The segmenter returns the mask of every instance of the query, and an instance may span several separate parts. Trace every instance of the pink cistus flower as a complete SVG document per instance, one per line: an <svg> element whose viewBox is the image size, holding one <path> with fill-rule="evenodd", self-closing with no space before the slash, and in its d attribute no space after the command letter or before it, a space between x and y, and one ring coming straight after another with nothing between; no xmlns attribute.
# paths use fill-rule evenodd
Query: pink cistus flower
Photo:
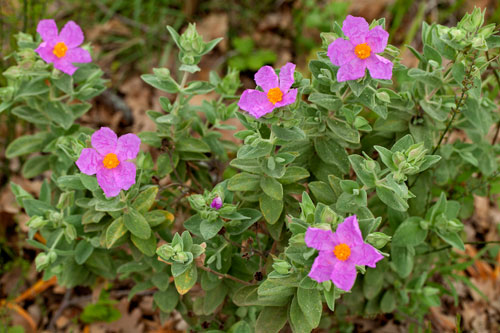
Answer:
<svg viewBox="0 0 500 333"><path fill-rule="evenodd" d="M211 203L210 207L213 208L217 210L221 208L223 204L222 201L222 199L218 196L216 197L215 197Z"/></svg>
<svg viewBox="0 0 500 333"><path fill-rule="evenodd" d="M248 112L257 119L266 114L271 113L275 108L289 105L295 102L297 95L297 89L290 89L294 81L294 72L296 65L292 63L288 63L281 68L279 78L271 66L262 66L255 75L254 79L257 85L261 87L263 91L252 89L248 89L243 92L238 105L241 109Z"/></svg>
<svg viewBox="0 0 500 333"><path fill-rule="evenodd" d="M319 255L316 257L311 270L308 275L312 279L320 283L325 281L330 280L339 288L345 291L349 291L352 287L355 281L357 272L355 265L365 265L374 268L383 257L374 247L364 242L357 220L356 215L345 218L344 222L339 224L335 233L329 230L308 227L305 236L306 245L319 251Z"/></svg>
<svg viewBox="0 0 500 333"><path fill-rule="evenodd" d="M385 79L390 80L392 76L393 63L387 59L376 54L384 51L387 45L389 34L379 26L376 26L370 30L369 25L365 19L361 17L354 17L349 14L343 23L342 31L349 39L338 38L329 45L327 53L332 63L336 66L340 66L337 75L337 81L340 82L351 80L355 80L365 76L365 70L367 67L372 78L377 79Z"/></svg>
<svg viewBox="0 0 500 333"><path fill-rule="evenodd" d="M75 22L70 21L62 28L60 34L54 20L46 19L39 22L37 27L37 31L41 36L43 41L35 51L39 54L42 59L48 63L53 63L55 68L67 74L72 75L78 68L72 63L88 63L92 61L90 54L87 50L78 47L83 43L84 37L82 30Z"/></svg>
<svg viewBox="0 0 500 333"><path fill-rule="evenodd" d="M109 128L102 127L91 136L91 143L94 148L84 148L81 153L76 163L81 172L88 175L92 175L96 174L98 183L107 197L113 197L118 195L122 189L127 190L135 183L136 167L134 163L127 161L136 158L139 151L141 141L137 135L133 134L126 134L119 137Z"/></svg>

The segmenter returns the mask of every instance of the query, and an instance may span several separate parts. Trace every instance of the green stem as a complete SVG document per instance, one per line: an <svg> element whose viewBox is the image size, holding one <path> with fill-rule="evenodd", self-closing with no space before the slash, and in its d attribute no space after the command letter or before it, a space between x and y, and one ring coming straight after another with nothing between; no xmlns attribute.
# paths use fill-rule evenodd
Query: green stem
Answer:
<svg viewBox="0 0 500 333"><path fill-rule="evenodd" d="M464 244L477 245L499 244L500 244L500 241L472 241L470 242L464 242ZM438 252L452 248L452 246L450 245L448 245L446 246L422 253L421 255L425 255Z"/></svg>
<svg viewBox="0 0 500 333"><path fill-rule="evenodd" d="M54 249L57 245L62 237L64 233L65 232L61 230L59 234L52 245L49 251L49 252L53 250L54 250Z"/></svg>

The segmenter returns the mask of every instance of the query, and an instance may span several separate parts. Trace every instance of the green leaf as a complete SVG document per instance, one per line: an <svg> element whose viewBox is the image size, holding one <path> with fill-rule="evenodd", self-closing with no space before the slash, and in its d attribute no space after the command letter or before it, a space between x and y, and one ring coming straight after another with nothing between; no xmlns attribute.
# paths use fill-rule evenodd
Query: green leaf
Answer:
<svg viewBox="0 0 500 333"><path fill-rule="evenodd" d="M132 207L136 209L139 213L144 213L148 211L153 205L155 201L158 191L158 186L151 186L139 194L136 198L132 204Z"/></svg>
<svg viewBox="0 0 500 333"><path fill-rule="evenodd" d="M12 113L18 117L29 122L40 125L46 125L50 124L50 119L43 113L37 110L26 105L22 105L16 107L11 110Z"/></svg>
<svg viewBox="0 0 500 333"><path fill-rule="evenodd" d="M279 333L282 328L283 328L287 321L287 307L264 307L260 312L255 325L255 333Z"/></svg>
<svg viewBox="0 0 500 333"><path fill-rule="evenodd" d="M224 222L219 218L218 218L214 220L203 220L200 225L200 232L204 239L207 240L212 238L221 230L224 225Z"/></svg>
<svg viewBox="0 0 500 333"><path fill-rule="evenodd" d="M329 185L321 181L313 181L308 184L311 191L314 196L317 200L317 201L322 202L328 205L333 204L337 199L337 197Z"/></svg>
<svg viewBox="0 0 500 333"><path fill-rule="evenodd" d="M395 293L393 289L388 289L384 294L381 300L380 305L380 309L385 313L390 313L394 311L396 307L396 300Z"/></svg>
<svg viewBox="0 0 500 333"><path fill-rule="evenodd" d="M374 172L367 171L363 166L365 163L365 159L361 156L352 154L348 157L351 165L357 176L361 182L369 188L374 188L377 179L375 175L377 169L376 167Z"/></svg>
<svg viewBox="0 0 500 333"><path fill-rule="evenodd" d="M315 146L316 151L318 155L325 163L330 164L334 164L345 174L349 172L350 167L349 163L348 156L344 148L339 145L335 140L327 138L319 138L314 140Z"/></svg>
<svg viewBox="0 0 500 333"><path fill-rule="evenodd" d="M106 231L105 242L108 249L112 247L117 241L127 233L127 229L124 224L123 219L124 218L120 217L116 219L108 226L108 227Z"/></svg>
<svg viewBox="0 0 500 333"><path fill-rule="evenodd" d="M297 293L297 300L298 304L310 326L314 328L318 326L321 318L322 312L322 299L319 290L315 289L310 289L298 288Z"/></svg>
<svg viewBox="0 0 500 333"><path fill-rule="evenodd" d="M287 305L289 301L290 295L285 295L261 296L258 295L258 285L252 286L244 286L237 290L233 296L232 301L238 306L253 306L257 305L262 306L283 306Z"/></svg>
<svg viewBox="0 0 500 333"><path fill-rule="evenodd" d="M228 289L224 283L220 283L217 287L206 292L205 296L203 299L203 314L208 315L212 314L222 303L227 295Z"/></svg>
<svg viewBox="0 0 500 333"><path fill-rule="evenodd" d="M94 191L98 189L99 187L96 176L92 176L81 173L79 175L81 183L82 183L85 188L91 191Z"/></svg>
<svg viewBox="0 0 500 333"><path fill-rule="evenodd" d="M110 304L102 302L99 302L95 304L90 304L86 306L80 316L80 320L85 323L104 322L110 323L117 320L121 318L121 312L115 308Z"/></svg>
<svg viewBox="0 0 500 333"><path fill-rule="evenodd" d="M141 79L150 85L157 89L173 94L178 92L179 88L175 81L172 79L165 80L161 79L155 75L151 74L143 74L145 75L141 75Z"/></svg>
<svg viewBox="0 0 500 333"><path fill-rule="evenodd" d="M375 268L368 268L365 275L363 279L363 294L366 299L370 300L374 298L379 294L382 289L384 281L384 271L379 267Z"/></svg>
<svg viewBox="0 0 500 333"><path fill-rule="evenodd" d="M195 284L197 279L197 268L193 265L195 264L191 264L191 266L185 272L180 275L175 277L174 280L176 288L179 294L182 295L186 294Z"/></svg>
<svg viewBox="0 0 500 333"><path fill-rule="evenodd" d="M179 296L175 290L171 288L170 288L165 291L157 291L153 296L153 297L155 304L159 307L161 311L168 313L174 310L179 300Z"/></svg>
<svg viewBox="0 0 500 333"><path fill-rule="evenodd" d="M123 220L126 228L134 235L137 237L145 240L149 238L151 234L151 229L149 225L144 216L132 207L128 207L128 212L125 212L123 216Z"/></svg>
<svg viewBox="0 0 500 333"><path fill-rule="evenodd" d="M338 119L334 119L328 118L327 122L328 126L334 135L343 140L353 143L360 143L360 135L358 131L352 127L347 123Z"/></svg>
<svg viewBox="0 0 500 333"><path fill-rule="evenodd" d="M23 177L28 179L37 176L46 171L50 169L50 165L51 155L41 155L39 156L35 156L27 160L24 164L22 169L22 173Z"/></svg>
<svg viewBox="0 0 500 333"><path fill-rule="evenodd" d="M289 141L304 140L307 138L304 132L299 127L295 127L287 128L276 125L272 125L272 131L278 139L285 141Z"/></svg>
<svg viewBox="0 0 500 333"><path fill-rule="evenodd" d="M288 184L292 184L298 182L298 181L309 177L310 175L308 170L298 166L291 166L287 168L286 169L285 173L282 177L278 178L278 181L285 185Z"/></svg>
<svg viewBox="0 0 500 333"><path fill-rule="evenodd" d="M320 93L312 93L311 95L310 93L308 100L313 103L325 108L328 110L337 110L341 108L342 106L342 101L338 98L332 95Z"/></svg>
<svg viewBox="0 0 500 333"><path fill-rule="evenodd" d="M396 230L393 236L392 241L392 245L397 246L410 246L414 247L420 244L424 241L427 236L428 231L421 228L420 224L421 218L414 216L405 220Z"/></svg>
<svg viewBox="0 0 500 333"><path fill-rule="evenodd" d="M87 259L89 258L92 253L94 249L94 248L90 243L85 240L81 239L83 240L80 240L75 248L75 256L74 258L76 262L80 265L84 264Z"/></svg>
<svg viewBox="0 0 500 333"><path fill-rule="evenodd" d="M156 237L154 233L151 233L151 236L147 239L145 240L135 236L133 233L131 236L131 240L136 247L144 254L147 256L151 257L155 255L157 242Z"/></svg>
<svg viewBox="0 0 500 333"><path fill-rule="evenodd" d="M458 234L459 233L447 233L441 232L437 229L436 232L440 238L450 245L460 250L464 251L465 247L463 241Z"/></svg>
<svg viewBox="0 0 500 333"><path fill-rule="evenodd" d="M238 151L236 156L240 159L254 159L265 156L270 154L274 146L274 145L267 141L260 141L254 145L243 145Z"/></svg>
<svg viewBox="0 0 500 333"><path fill-rule="evenodd" d="M33 135L25 135L18 138L13 141L8 145L5 153L6 157L10 159L15 157L28 154L34 152L42 151L45 147L47 142L51 136L51 134L47 132L40 132Z"/></svg>
<svg viewBox="0 0 500 333"><path fill-rule="evenodd" d="M82 183L80 179L79 175L64 175L66 176L61 176L57 179L57 183L58 187L64 190L85 190L86 188Z"/></svg>
<svg viewBox="0 0 500 333"><path fill-rule="evenodd" d="M206 153L211 151L210 148L207 143L199 139L193 138L184 138L176 142L176 150L182 152L191 152Z"/></svg>
<svg viewBox="0 0 500 333"><path fill-rule="evenodd" d="M277 222L280 216L283 209L283 201L274 199L265 194L261 194L260 198L259 196L260 209L264 217L269 224L273 224Z"/></svg>
<svg viewBox="0 0 500 333"><path fill-rule="evenodd" d="M167 290L170 283L170 275L166 272L162 271L164 272L159 272L153 275L151 279L151 282L161 291L165 291Z"/></svg>
<svg viewBox="0 0 500 333"><path fill-rule="evenodd" d="M264 192L265 193L269 196L276 200L282 200L283 198L283 188L280 182L279 182L275 179L270 177L264 176L265 177L261 177L260 184L261 187Z"/></svg>
<svg viewBox="0 0 500 333"><path fill-rule="evenodd" d="M237 174L230 178L227 186L228 190L233 191L254 191L260 189L260 176L251 174L246 172L241 173Z"/></svg>
<svg viewBox="0 0 500 333"><path fill-rule="evenodd" d="M414 252L413 248L404 247L392 246L391 249L391 256L395 271L397 272L400 277L404 278L408 277L411 272L413 268L414 258Z"/></svg>
<svg viewBox="0 0 500 333"><path fill-rule="evenodd" d="M292 327L293 333L310 333L314 327L311 326L310 322L307 318L307 315L303 312L298 303L298 298L299 297L295 296L292 301L289 312L290 323Z"/></svg>
<svg viewBox="0 0 500 333"><path fill-rule="evenodd" d="M232 325L228 331L226 332L229 333L252 333L251 327L250 326L246 321L242 320L241 320Z"/></svg>

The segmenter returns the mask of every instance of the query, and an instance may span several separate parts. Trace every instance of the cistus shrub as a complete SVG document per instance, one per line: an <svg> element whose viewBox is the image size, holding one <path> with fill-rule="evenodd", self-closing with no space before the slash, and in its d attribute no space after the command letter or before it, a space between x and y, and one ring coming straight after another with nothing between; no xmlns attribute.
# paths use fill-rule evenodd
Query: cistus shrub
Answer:
<svg viewBox="0 0 500 333"><path fill-rule="evenodd" d="M59 33L55 21L43 19L38 28L39 36L17 35L18 49L11 55L18 63L3 73L8 85L0 89L0 112L35 130L12 141L5 150L7 158L21 160L23 177L45 176L37 198L11 182L12 191L30 218L28 242L40 250L35 263L46 279L56 275L58 283L69 288L82 285L93 286L99 278L133 281L129 299L141 291L154 290L154 306L164 320L177 310L194 331L277 332L288 324L294 332L309 332L319 326L327 328L343 321L346 316L398 312L419 320L446 294L457 296L453 283L467 278L459 274L459 250L464 250L464 221L473 214L473 195L488 196L488 185L498 176L498 144L487 134L500 121L489 84L495 84L490 65L498 65L500 40L492 25L483 25L485 13L476 8L454 27L423 23L420 51L407 46L419 62L413 69L402 64L399 49L389 44L384 18L368 24L363 18L350 16L322 35L323 49L301 70L289 62L278 71L267 65L255 72L256 87L239 94L239 73L229 68L224 78L212 71L207 82L191 80L202 57L213 49L220 39L205 42L192 24L181 34L167 27L179 51L176 72L160 67L142 76L143 81L173 98L160 97L161 110L148 110L147 115L156 125L156 131L118 135L109 128L86 128L77 121L91 106L87 101L103 92L106 83L99 68L93 62L79 26L69 21ZM225 140L221 132L237 129L226 121L238 119L243 129L233 134L237 140ZM189 102L195 95L211 95L197 106Z"/></svg>

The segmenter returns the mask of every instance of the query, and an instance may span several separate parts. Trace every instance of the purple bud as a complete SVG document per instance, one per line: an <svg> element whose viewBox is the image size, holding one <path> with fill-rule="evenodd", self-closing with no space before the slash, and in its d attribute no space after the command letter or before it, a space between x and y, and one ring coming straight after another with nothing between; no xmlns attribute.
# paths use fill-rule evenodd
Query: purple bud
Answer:
<svg viewBox="0 0 500 333"><path fill-rule="evenodd" d="M218 196L214 198L210 206L211 208L215 208L217 210L221 208L222 206L222 199Z"/></svg>

